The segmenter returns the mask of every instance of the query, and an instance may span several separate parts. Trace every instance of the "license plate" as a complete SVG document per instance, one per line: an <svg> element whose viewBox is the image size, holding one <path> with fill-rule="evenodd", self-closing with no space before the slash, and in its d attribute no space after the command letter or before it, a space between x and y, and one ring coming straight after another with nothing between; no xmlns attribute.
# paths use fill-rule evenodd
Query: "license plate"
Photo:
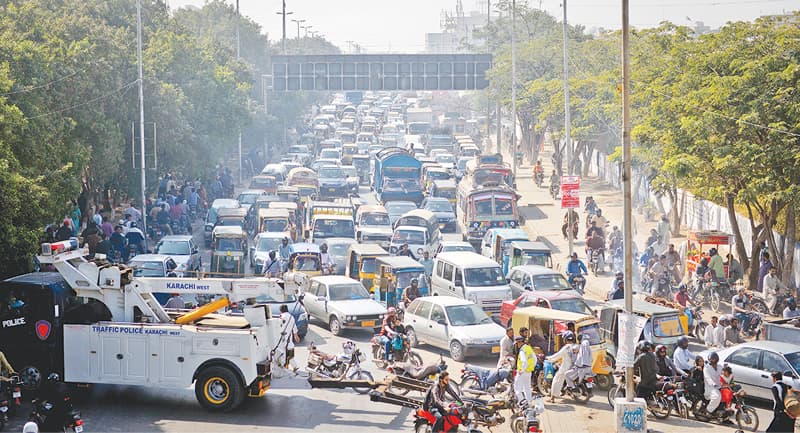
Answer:
<svg viewBox="0 0 800 433"><path fill-rule="evenodd" d="M362 321L361 324L362 327L374 327L375 325L375 321Z"/></svg>
<svg viewBox="0 0 800 433"><path fill-rule="evenodd" d="M21 392L17 391L12 393L12 398L21 398Z"/></svg>
<svg viewBox="0 0 800 433"><path fill-rule="evenodd" d="M331 192L335 192L336 190L336 188L328 188L328 191Z"/></svg>
<svg viewBox="0 0 800 433"><path fill-rule="evenodd" d="M593 383L589 382L587 382L586 385L586 387L590 389L593 388Z"/></svg>
<svg viewBox="0 0 800 433"><path fill-rule="evenodd" d="M498 346L493 346L491 350L492 353L499 353L500 351L500 347Z"/></svg>
<svg viewBox="0 0 800 433"><path fill-rule="evenodd" d="M81 426L75 426L74 431L75 429L75 433L82 433L83 429L83 427Z"/></svg>

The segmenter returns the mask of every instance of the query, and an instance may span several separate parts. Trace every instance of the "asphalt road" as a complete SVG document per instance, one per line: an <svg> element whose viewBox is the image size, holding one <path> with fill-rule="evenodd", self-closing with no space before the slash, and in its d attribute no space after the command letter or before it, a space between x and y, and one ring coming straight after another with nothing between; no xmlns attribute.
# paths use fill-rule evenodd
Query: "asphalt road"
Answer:
<svg viewBox="0 0 800 433"><path fill-rule="evenodd" d="M75 396L76 407L82 412L86 431L131 432L145 431L176 432L217 432L266 430L284 432L343 432L412 431L411 409L369 401L369 396L356 394L353 390L312 389L303 377L282 377L274 380L272 387L263 398L247 400L243 406L229 414L210 413L202 409L195 399L193 388L173 389L97 385ZM312 321L308 334L296 351L298 363L304 367L307 357L306 346L312 342L320 349L329 353L337 353L345 341L354 341L369 358L371 330L346 330L341 337L333 336L324 324ZM605 392L599 392L587 406L548 405L550 413L554 416L564 412L574 419L585 419L587 428L598 419L606 420L611 412L607 405ZM463 364L452 361L446 351L426 346L417 348L426 363L438 362L439 354L443 354L451 372L457 380ZM688 423L700 428L713 427L689 421L672 419L665 423L650 423L659 431L684 431ZM364 365L377 381L387 374L368 360ZM495 366L496 358L468 359L473 364L490 367ZM772 417L760 404L759 414L763 429ZM11 419L7 431L21 431L22 419ZM203 249L203 266L207 268L210 261L210 251ZM444 234L445 240L461 240L460 234ZM202 228L195 230L196 241L202 246ZM374 203L374 195L362 189L364 198ZM605 427L594 431L612 431L610 419ZM493 431L509 431L509 427L502 425Z"/></svg>

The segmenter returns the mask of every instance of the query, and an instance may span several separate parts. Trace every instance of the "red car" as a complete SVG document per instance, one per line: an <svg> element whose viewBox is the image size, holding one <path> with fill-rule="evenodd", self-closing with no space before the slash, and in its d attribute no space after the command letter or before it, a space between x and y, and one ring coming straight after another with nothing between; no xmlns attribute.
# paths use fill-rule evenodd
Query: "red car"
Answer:
<svg viewBox="0 0 800 433"><path fill-rule="evenodd" d="M544 308L550 308L558 310L593 315L592 310L580 296L573 293L566 293L563 291L526 291L517 298L509 301L503 301L500 313L500 324L503 326L510 326L514 310L519 307L537 306Z"/></svg>

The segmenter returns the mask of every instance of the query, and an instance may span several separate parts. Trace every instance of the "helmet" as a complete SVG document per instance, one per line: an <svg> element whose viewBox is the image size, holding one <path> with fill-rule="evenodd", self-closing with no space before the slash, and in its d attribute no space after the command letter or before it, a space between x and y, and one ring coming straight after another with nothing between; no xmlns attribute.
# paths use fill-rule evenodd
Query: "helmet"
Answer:
<svg viewBox="0 0 800 433"><path fill-rule="evenodd" d="M48 382L52 383L59 382L60 380L60 376L59 374L55 372L52 372L48 375L47 380Z"/></svg>
<svg viewBox="0 0 800 433"><path fill-rule="evenodd" d="M615 274L615 277L618 278L624 277L624 273L620 271Z"/></svg>
<svg viewBox="0 0 800 433"><path fill-rule="evenodd" d="M653 347L653 343L647 340L643 340L639 342L637 346L637 350L641 352L648 352Z"/></svg>
<svg viewBox="0 0 800 433"><path fill-rule="evenodd" d="M680 284L678 288L680 292L683 292L688 291L688 287L684 284Z"/></svg>
<svg viewBox="0 0 800 433"><path fill-rule="evenodd" d="M666 352L666 346L662 344L656 346L655 350L657 353L662 351Z"/></svg>
<svg viewBox="0 0 800 433"><path fill-rule="evenodd" d="M564 331L562 334L562 338L566 341L575 341L575 336L573 332L571 331Z"/></svg>
<svg viewBox="0 0 800 433"><path fill-rule="evenodd" d="M688 337L684 336L682 336L678 338L677 342L677 346L683 348L689 347L688 346L689 342Z"/></svg>
<svg viewBox="0 0 800 433"><path fill-rule="evenodd" d="M395 307L389 307L387 311L388 316L389 315L393 315L396 314L396 311Z"/></svg>
<svg viewBox="0 0 800 433"><path fill-rule="evenodd" d="M416 278L412 278L410 281L411 284L418 284L419 280Z"/></svg>
<svg viewBox="0 0 800 433"><path fill-rule="evenodd" d="M719 355L715 352L711 352L708 356L708 361L711 362L718 362L719 360Z"/></svg>

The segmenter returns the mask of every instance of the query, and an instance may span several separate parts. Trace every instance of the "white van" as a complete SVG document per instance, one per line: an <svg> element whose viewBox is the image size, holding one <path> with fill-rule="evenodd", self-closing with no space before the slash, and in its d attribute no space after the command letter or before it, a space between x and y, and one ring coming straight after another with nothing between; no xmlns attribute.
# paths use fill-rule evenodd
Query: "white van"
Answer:
<svg viewBox="0 0 800 433"><path fill-rule="evenodd" d="M511 290L500 265L491 259L473 252L457 251L440 253L434 259L434 269L431 281L431 294L436 295L446 295L453 296L474 302L486 312L492 315L499 315L501 307L503 301L512 299Z"/></svg>

